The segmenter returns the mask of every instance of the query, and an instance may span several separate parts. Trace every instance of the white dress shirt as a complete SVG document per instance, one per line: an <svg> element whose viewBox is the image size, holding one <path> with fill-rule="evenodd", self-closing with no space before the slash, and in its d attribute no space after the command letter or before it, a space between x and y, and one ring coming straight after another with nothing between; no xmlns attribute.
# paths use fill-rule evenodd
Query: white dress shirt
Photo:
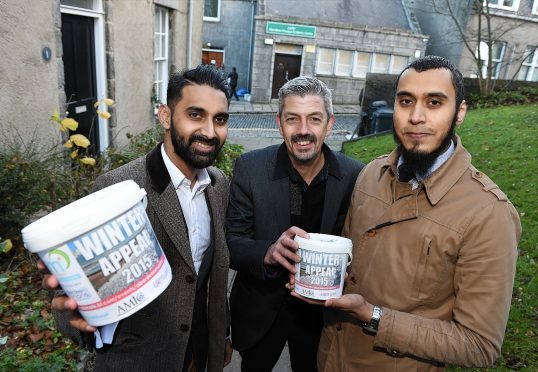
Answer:
<svg viewBox="0 0 538 372"><path fill-rule="evenodd" d="M198 273L205 253L210 243L211 219L203 190L212 182L206 169L202 169L198 171L197 178L193 187L191 189L191 183L177 167L172 162L164 150L164 145L161 145L161 152L164 162L179 200L188 231L190 245L193 262L196 272ZM96 338L96 348L100 348L105 344L111 344L118 321L101 327L94 333Z"/></svg>

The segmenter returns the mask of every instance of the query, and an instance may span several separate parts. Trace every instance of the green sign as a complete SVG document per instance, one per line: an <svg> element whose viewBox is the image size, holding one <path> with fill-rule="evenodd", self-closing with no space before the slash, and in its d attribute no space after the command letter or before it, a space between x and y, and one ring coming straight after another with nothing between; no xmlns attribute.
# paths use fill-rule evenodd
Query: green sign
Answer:
<svg viewBox="0 0 538 372"><path fill-rule="evenodd" d="M268 21L266 25L266 33L292 36L308 38L315 38L316 32L316 26L311 26L292 24Z"/></svg>

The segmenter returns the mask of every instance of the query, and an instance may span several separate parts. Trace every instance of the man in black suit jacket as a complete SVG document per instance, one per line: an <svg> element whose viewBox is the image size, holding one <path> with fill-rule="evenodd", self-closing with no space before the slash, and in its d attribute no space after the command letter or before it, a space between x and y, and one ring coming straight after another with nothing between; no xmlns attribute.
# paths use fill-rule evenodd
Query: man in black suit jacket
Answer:
<svg viewBox="0 0 538 372"><path fill-rule="evenodd" d="M149 371L221 371L231 357L231 345L227 339L228 320L227 311L227 282L229 255L225 242L224 227L225 212L228 201L228 182L221 171L211 166L227 136L228 106L229 101L228 88L224 77L212 66L200 66L195 69L172 75L168 87L167 105L160 105L158 117L165 130L164 144L160 144L148 154L98 178L94 188L98 189L130 178L147 191L147 215L172 269L172 282L162 294L146 307L117 323L111 342L96 350L95 369L99 371ZM61 310L76 310L76 302L64 296L54 298L52 305L64 333L86 343L91 349L95 348L94 329L76 313ZM202 212L195 210L196 224L188 224L190 211L182 209L183 195L188 195L196 206L202 206ZM57 287L56 278L50 276L44 279L48 287ZM199 228L207 232L208 240L194 235ZM191 254L194 249L201 250L203 256ZM194 248L193 238L201 243Z"/></svg>
<svg viewBox="0 0 538 372"><path fill-rule="evenodd" d="M303 303L291 297L285 286L299 259L296 253L298 245L293 239L295 235L306 237L308 232L340 235L348 208L353 187L362 164L330 149L323 141L331 132L334 122L331 93L324 83L315 78L302 76L288 82L279 90L279 111L276 120L285 143L245 154L236 160L230 191L230 201L227 214L226 235L230 253L230 267L237 271L230 298L233 346L241 353L243 371L272 371L287 341L293 371L315 371L317 350L323 322L321 308Z"/></svg>

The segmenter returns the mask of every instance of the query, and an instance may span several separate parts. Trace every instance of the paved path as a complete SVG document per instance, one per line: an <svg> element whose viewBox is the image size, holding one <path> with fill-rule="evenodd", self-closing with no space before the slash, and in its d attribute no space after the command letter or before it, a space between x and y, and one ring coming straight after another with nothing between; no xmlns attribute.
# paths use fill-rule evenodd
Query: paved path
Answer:
<svg viewBox="0 0 538 372"><path fill-rule="evenodd" d="M229 120L229 126L228 141L232 143L238 143L244 146L245 151L261 148L274 144L281 144L282 138L277 128L275 118L275 114L263 113L255 113L243 114L232 113ZM326 140L327 144L335 151L341 151L342 143L354 130L359 119L359 114L336 114L335 124L332 133Z"/></svg>

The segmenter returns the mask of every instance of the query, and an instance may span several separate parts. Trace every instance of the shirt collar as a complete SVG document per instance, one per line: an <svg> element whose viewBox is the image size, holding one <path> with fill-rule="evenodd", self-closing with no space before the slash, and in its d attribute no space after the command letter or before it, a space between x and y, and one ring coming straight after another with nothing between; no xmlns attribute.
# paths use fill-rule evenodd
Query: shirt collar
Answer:
<svg viewBox="0 0 538 372"><path fill-rule="evenodd" d="M432 205L437 204L452 187L468 169L471 163L471 156L467 150L463 147L460 137L455 134L453 143L454 142L455 149L453 153L442 165L438 170L422 181L426 194ZM396 177L396 166L399 154L398 149L394 149L389 155L380 157L383 163L380 170L378 181L384 176L385 172L390 171L392 177Z"/></svg>
<svg viewBox="0 0 538 372"><path fill-rule="evenodd" d="M163 145L161 148L161 152L163 159L165 165L170 176L172 184L173 184L176 191L181 185L186 184L190 189L190 181L185 176L173 163L166 153ZM212 182L206 169L207 168L201 168L203 169L198 170L197 174L195 187L192 191L202 191Z"/></svg>
<svg viewBox="0 0 538 372"><path fill-rule="evenodd" d="M415 174L416 181L421 182L432 174L444 164L452 155L455 151L455 146L453 141L450 141L450 146L441 154L437 157L435 161L429 169L423 174ZM397 164L397 169L404 162L403 157L400 153Z"/></svg>

